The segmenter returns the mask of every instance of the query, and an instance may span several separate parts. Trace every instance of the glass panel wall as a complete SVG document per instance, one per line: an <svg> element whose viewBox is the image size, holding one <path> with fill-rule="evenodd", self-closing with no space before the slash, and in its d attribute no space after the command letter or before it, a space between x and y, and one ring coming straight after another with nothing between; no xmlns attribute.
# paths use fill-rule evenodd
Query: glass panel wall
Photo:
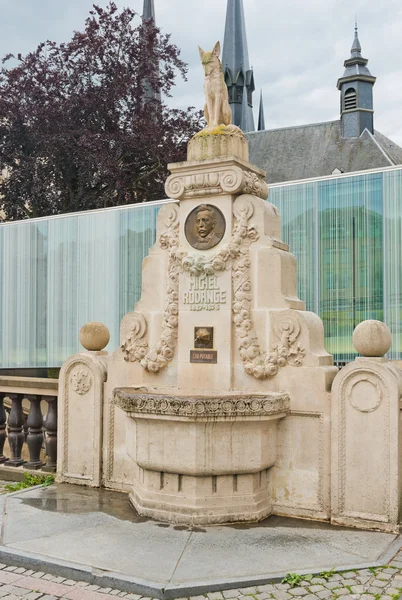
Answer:
<svg viewBox="0 0 402 600"><path fill-rule="evenodd" d="M141 263L155 241L156 217L162 202L43 219L22 221L0 225L0 369L52 367L60 366L67 357L79 351L78 331L87 321L99 321L107 325L111 334L108 350L113 351L119 346L119 329L122 316L133 308L141 294Z"/></svg>
<svg viewBox="0 0 402 600"><path fill-rule="evenodd" d="M402 272L401 260L402 169L323 179L294 184L271 186L270 201L277 205L281 213L283 236L298 260L299 268L298 281L300 297L306 301L308 309L318 313L324 321L327 350L335 355L336 361L343 362L353 360L356 354L352 344L352 336L355 326L365 319L385 320L393 334L393 344L390 357L399 359L402 354L402 343L400 319Z"/></svg>
<svg viewBox="0 0 402 600"><path fill-rule="evenodd" d="M107 350L114 351L119 345L119 322L141 297L141 263L155 241L157 212L164 201L159 202L0 225L0 369L52 367L60 366L67 357L79 351L78 331L87 321L102 321L111 331L111 340ZM352 332L355 326L365 319L385 320L394 335L390 358L402 359L401 307L402 303L402 167L383 171L313 180L300 183L271 186L269 200L279 208L282 220L282 236L298 259L298 275L299 297L306 301L307 308L319 314L324 322L327 349L339 362L353 360Z"/></svg>

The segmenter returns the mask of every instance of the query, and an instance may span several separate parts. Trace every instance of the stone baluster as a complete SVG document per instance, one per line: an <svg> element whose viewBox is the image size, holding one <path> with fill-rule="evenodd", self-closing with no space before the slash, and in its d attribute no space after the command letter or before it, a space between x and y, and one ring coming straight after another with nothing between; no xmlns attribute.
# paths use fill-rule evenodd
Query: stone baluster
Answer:
<svg viewBox="0 0 402 600"><path fill-rule="evenodd" d="M4 406L4 399L7 394L3 392L0 392L0 464L5 463L8 459L4 455L4 447L7 436L6 431L6 422L7 424L6 412Z"/></svg>
<svg viewBox="0 0 402 600"><path fill-rule="evenodd" d="M19 466L25 463L21 456L22 449L24 441L24 432L23 428L24 422L24 417L22 405L23 396L19 394L7 394L7 397L12 401L11 409L8 420L8 438L11 455L11 458L4 464L7 466Z"/></svg>
<svg viewBox="0 0 402 600"><path fill-rule="evenodd" d="M43 418L41 408L41 396L37 395L29 395L25 397L30 401L30 409L27 421L28 430L27 443L29 451L29 461L26 465L28 468L37 469L41 468L45 463L41 460L40 455L44 440L43 429Z"/></svg>
<svg viewBox="0 0 402 600"><path fill-rule="evenodd" d="M57 396L44 396L43 398L48 404L48 411L44 420L45 432L46 430L45 441L48 459L47 464L42 470L54 472L57 468Z"/></svg>

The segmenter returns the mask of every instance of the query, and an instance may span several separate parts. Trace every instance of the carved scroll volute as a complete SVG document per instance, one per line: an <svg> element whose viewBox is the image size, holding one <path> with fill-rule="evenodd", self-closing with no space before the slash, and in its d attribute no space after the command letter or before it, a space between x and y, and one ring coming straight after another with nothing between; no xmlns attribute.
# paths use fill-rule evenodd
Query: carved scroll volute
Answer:
<svg viewBox="0 0 402 600"><path fill-rule="evenodd" d="M170 230L174 229L174 227L178 225L179 221L179 207L178 203L171 202L162 206L158 213L157 220L156 243L158 247L159 245L160 237Z"/></svg>
<svg viewBox="0 0 402 600"><path fill-rule="evenodd" d="M140 362L145 356L148 350L148 344L145 338L147 331L147 321L143 314L138 312L133 312L126 315L123 320L121 326L121 337L122 341L121 348L124 358L128 362Z"/></svg>
<svg viewBox="0 0 402 600"><path fill-rule="evenodd" d="M180 200L184 197L186 189L185 184L185 178L181 176L176 175L172 175L167 178L165 185L165 191L168 198L176 199Z"/></svg>

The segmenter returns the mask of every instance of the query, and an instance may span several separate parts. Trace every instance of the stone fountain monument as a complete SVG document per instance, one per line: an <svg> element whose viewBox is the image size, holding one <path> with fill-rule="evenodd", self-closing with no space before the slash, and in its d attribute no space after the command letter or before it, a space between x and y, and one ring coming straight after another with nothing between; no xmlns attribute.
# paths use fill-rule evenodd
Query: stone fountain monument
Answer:
<svg viewBox="0 0 402 600"><path fill-rule="evenodd" d="M280 239L280 217L276 208L267 201L268 191L264 171L249 163L248 144L241 130L231 123L231 114L217 44L212 52L200 51L205 77L207 127L189 141L187 162L169 165L171 174L166 183L166 194L175 201L164 206L158 214L156 243L143 263L142 295L133 312L126 315L121 323L121 347L111 356L91 346L92 351L74 356L66 362L61 373L59 423L59 480L127 491L131 502L140 514L175 523L206 524L261 520L272 513L326 520L331 519L331 386L337 371L324 347L323 323L315 313L307 312L296 291L296 259ZM77 430L77 413L87 430Z"/></svg>

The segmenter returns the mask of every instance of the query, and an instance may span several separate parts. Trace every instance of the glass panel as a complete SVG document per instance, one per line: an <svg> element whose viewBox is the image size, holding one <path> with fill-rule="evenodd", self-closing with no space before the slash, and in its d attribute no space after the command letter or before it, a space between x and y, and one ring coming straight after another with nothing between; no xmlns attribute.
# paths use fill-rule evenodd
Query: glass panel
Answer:
<svg viewBox="0 0 402 600"><path fill-rule="evenodd" d="M394 340L393 357L400 356L400 303L401 267L398 258L401 248L401 209L397 199L401 197L402 170L336 178L275 187L271 188L270 201L277 205L281 213L283 237L298 260L298 286L300 298L306 301L307 309L318 313L324 322L326 347L340 363L353 360L356 354L352 344L352 335L355 326L363 320L372 319L385 320L398 337ZM383 201L388 208L389 216L384 226L383 219ZM384 265L386 273L393 269L393 276L388 275L384 299ZM383 191L383 177L387 183Z"/></svg>

